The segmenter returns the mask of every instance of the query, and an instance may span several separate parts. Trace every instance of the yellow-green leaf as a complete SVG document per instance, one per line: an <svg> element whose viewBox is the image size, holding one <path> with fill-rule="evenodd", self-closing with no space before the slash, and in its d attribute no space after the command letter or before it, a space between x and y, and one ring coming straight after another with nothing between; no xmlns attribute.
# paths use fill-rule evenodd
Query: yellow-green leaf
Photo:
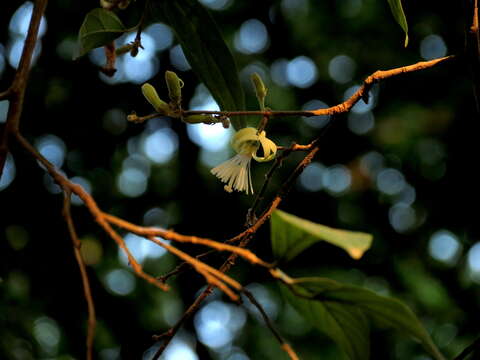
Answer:
<svg viewBox="0 0 480 360"><path fill-rule="evenodd" d="M77 58L84 55L93 49L107 44L123 34L124 32L128 31L116 14L108 10L100 8L96 8L87 13L79 31L77 52L73 58Z"/></svg>
<svg viewBox="0 0 480 360"><path fill-rule="evenodd" d="M405 34L405 39L404 46L406 47L408 44L409 39L408 36L408 26L405 14L402 5L401 0L388 0L392 14L397 22L403 30Z"/></svg>
<svg viewBox="0 0 480 360"><path fill-rule="evenodd" d="M320 241L325 241L342 248L354 259L359 259L363 254L371 245L372 239L372 235L361 232L356 232L332 228L327 226L318 224L310 221L282 211L277 210L272 214L271 221L271 239L274 256L278 259L289 261L310 246Z"/></svg>

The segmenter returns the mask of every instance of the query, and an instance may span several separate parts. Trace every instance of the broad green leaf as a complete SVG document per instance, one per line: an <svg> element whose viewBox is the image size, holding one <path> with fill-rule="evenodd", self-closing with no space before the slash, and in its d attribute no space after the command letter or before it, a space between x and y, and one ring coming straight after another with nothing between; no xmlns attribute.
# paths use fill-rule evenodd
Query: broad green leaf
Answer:
<svg viewBox="0 0 480 360"><path fill-rule="evenodd" d="M73 58L77 58L84 55L93 49L107 44L115 39L127 31L120 19L111 11L100 8L96 8L89 12L85 17L84 21L79 30L77 55Z"/></svg>
<svg viewBox="0 0 480 360"><path fill-rule="evenodd" d="M444 360L443 356L435 346L428 333L412 311L402 302L393 298L381 296L369 290L353 285L344 284L325 278L312 277L295 279L290 289L282 285L282 290L290 304L317 328L335 341L345 352L351 360L365 360L369 358L369 344L368 323L383 328L392 328L411 336L421 343L427 352L437 360Z"/></svg>
<svg viewBox="0 0 480 360"><path fill-rule="evenodd" d="M174 1L162 1L165 20L174 30L188 60L194 72L210 91L222 110L226 111L239 110L244 110L245 106L244 92L241 86L236 65L232 55L224 41L216 24L206 9L195 0L178 0ZM232 117L231 121L236 131L246 126L243 117Z"/></svg>
<svg viewBox="0 0 480 360"><path fill-rule="evenodd" d="M355 259L359 259L370 246L372 241L372 236L369 234L337 229L318 224L276 209L271 216L271 237L273 253L276 258L289 261L310 246L320 241L325 241L342 248L347 251L350 256Z"/></svg>
<svg viewBox="0 0 480 360"><path fill-rule="evenodd" d="M388 0L392 14L397 22L401 27L405 33L405 41L404 46L407 47L409 39L408 36L408 26L406 18L403 9L402 5L401 0Z"/></svg>

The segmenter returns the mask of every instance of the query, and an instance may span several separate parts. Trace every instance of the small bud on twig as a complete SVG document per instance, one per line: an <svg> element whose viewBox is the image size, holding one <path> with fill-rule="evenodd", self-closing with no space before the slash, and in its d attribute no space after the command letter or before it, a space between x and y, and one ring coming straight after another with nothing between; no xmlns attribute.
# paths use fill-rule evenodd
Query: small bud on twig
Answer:
<svg viewBox="0 0 480 360"><path fill-rule="evenodd" d="M175 106L175 107L179 108L181 103L181 89L184 85L184 82L179 78L175 72L170 71L166 71L165 74L165 79L168 89L169 93L169 97L172 102Z"/></svg>
<svg viewBox="0 0 480 360"><path fill-rule="evenodd" d="M251 76L251 80L254 87L257 99L259 103L261 111L262 110L264 110L265 106L265 100L268 90L268 89L264 84L261 78L258 73L253 73Z"/></svg>
<svg viewBox="0 0 480 360"><path fill-rule="evenodd" d="M145 83L141 88L144 96L147 100L154 108L156 111L162 114L168 114L170 110L170 108L168 104L159 98L158 94L156 90L151 84L147 83Z"/></svg>

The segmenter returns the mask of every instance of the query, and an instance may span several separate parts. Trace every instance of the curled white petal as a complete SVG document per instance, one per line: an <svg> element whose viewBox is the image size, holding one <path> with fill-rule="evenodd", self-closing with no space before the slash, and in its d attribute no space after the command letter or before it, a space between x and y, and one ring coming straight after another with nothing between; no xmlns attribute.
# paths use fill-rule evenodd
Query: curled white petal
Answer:
<svg viewBox="0 0 480 360"><path fill-rule="evenodd" d="M226 183L225 190L229 192L233 190L241 191L245 191L246 194L253 193L253 189L250 171L250 164L252 157L250 154L240 153L211 170L211 173L218 177L222 182Z"/></svg>
<svg viewBox="0 0 480 360"><path fill-rule="evenodd" d="M264 156L263 157L259 157L256 155L256 151L252 154L253 158L258 162L266 162L272 160L275 156L277 151L277 147L275 143L271 140L267 138L266 137L265 132L262 132L259 136L259 141L262 147Z"/></svg>

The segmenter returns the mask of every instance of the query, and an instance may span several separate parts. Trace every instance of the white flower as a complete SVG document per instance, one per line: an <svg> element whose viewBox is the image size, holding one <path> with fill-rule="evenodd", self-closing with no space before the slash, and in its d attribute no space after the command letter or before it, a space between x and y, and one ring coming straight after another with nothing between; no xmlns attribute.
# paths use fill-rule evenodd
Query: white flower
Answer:
<svg viewBox="0 0 480 360"><path fill-rule="evenodd" d="M231 144L237 155L216 167L211 170L211 173L218 177L223 182L227 184L223 188L228 192L232 192L233 190L244 191L248 194L253 192L250 170L250 163L252 158L259 162L271 161L276 156L277 147L275 143L266 137L265 130L258 134L257 129L250 127L239 130L232 139ZM257 151L261 145L263 152L263 156L257 156Z"/></svg>

